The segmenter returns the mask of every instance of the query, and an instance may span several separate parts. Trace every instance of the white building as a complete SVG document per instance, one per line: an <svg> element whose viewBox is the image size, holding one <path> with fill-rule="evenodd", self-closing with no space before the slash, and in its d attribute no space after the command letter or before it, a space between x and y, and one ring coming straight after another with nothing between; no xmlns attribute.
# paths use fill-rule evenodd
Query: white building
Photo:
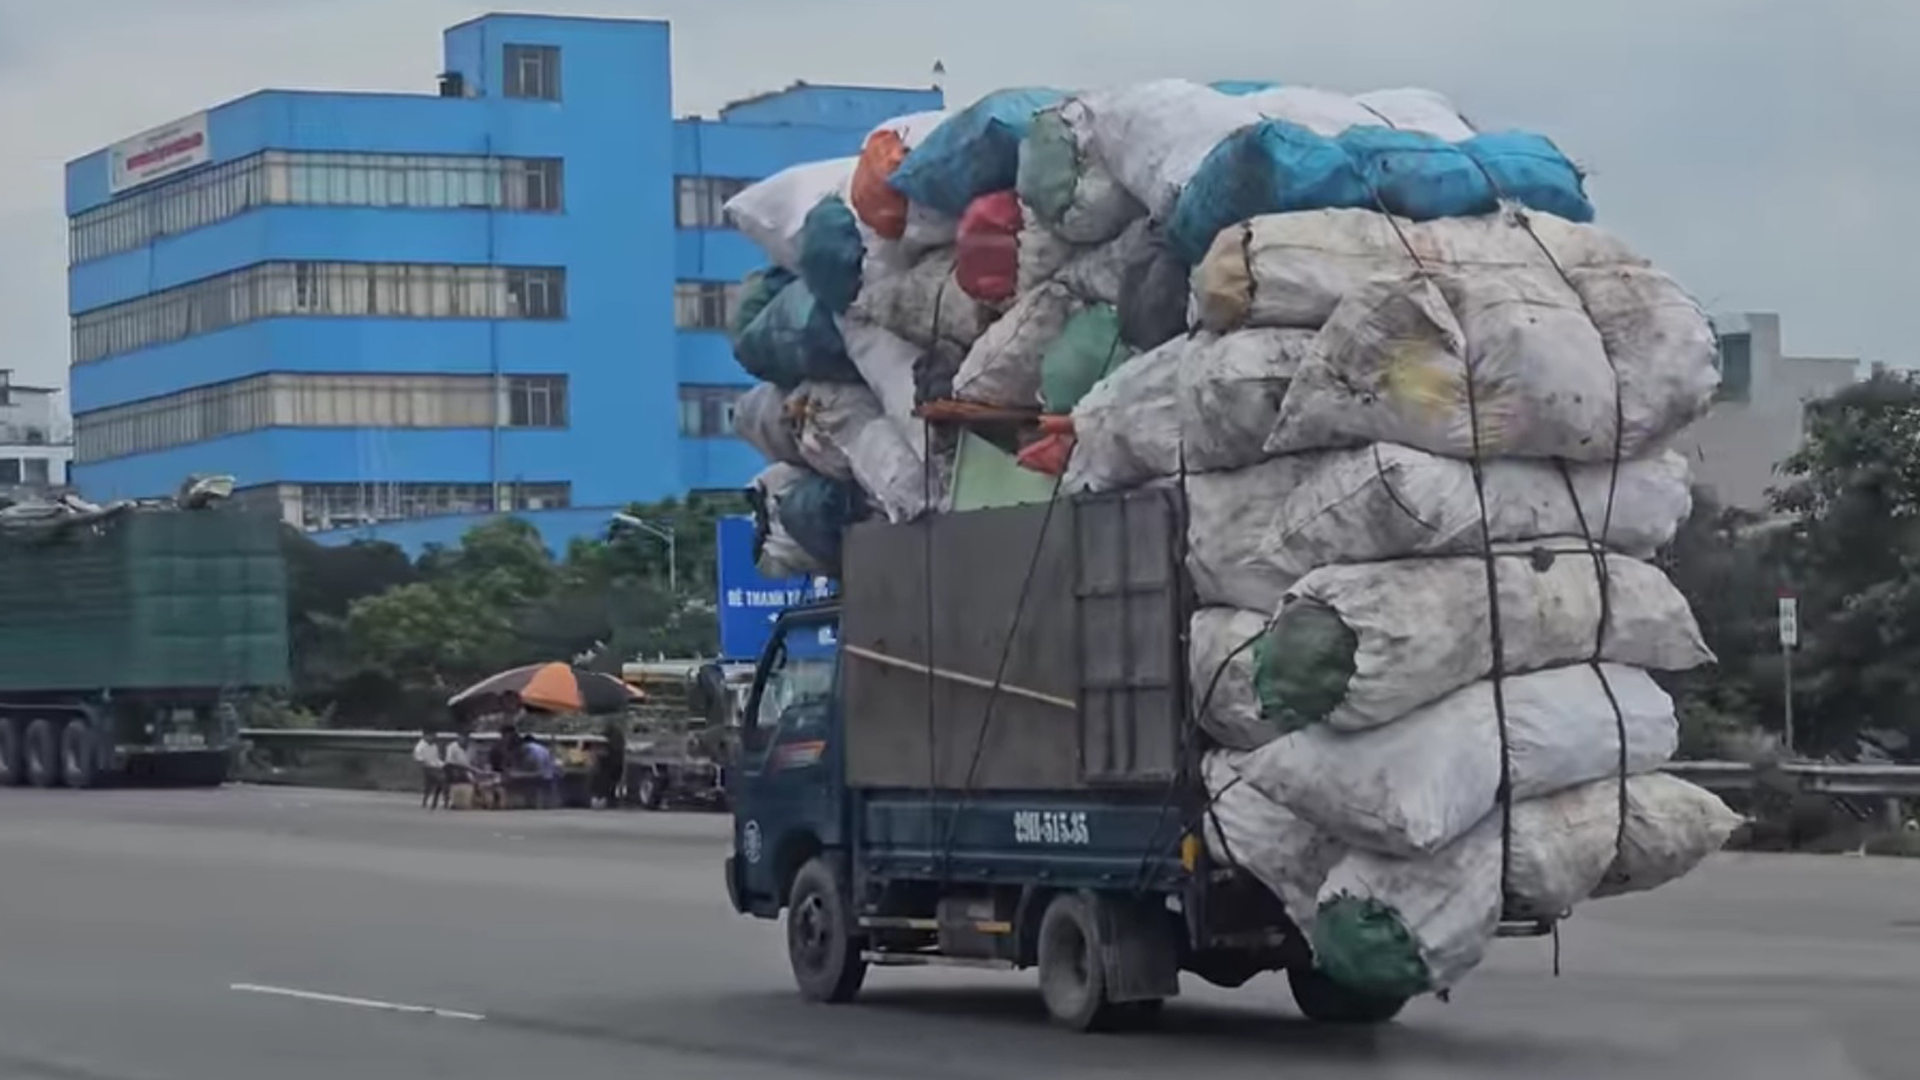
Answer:
<svg viewBox="0 0 1920 1080"><path fill-rule="evenodd" d="M1768 489L1782 483L1776 467L1799 447L1803 432L1803 406L1857 380L1862 373L1859 359L1787 356L1783 353L1779 315L1752 313L1714 319L1721 339L1721 387L1712 412L1676 438L1676 447L1692 460L1696 482L1712 489L1723 505L1766 511Z"/></svg>
<svg viewBox="0 0 1920 1080"><path fill-rule="evenodd" d="M11 369L0 369L0 503L46 495L67 487L72 456L71 435L55 402L58 389L23 385L13 382Z"/></svg>

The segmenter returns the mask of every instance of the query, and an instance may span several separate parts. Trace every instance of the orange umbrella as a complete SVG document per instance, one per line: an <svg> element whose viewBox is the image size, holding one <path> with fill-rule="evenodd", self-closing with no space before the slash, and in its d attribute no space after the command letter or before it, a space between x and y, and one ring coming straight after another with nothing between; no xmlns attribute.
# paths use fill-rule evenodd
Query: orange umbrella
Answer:
<svg viewBox="0 0 1920 1080"><path fill-rule="evenodd" d="M529 708L562 713L594 713L617 712L631 702L644 699L643 693L615 676L588 671L560 662L548 662L508 670L485 679L463 690L449 699L448 704L453 707L478 698L515 695Z"/></svg>

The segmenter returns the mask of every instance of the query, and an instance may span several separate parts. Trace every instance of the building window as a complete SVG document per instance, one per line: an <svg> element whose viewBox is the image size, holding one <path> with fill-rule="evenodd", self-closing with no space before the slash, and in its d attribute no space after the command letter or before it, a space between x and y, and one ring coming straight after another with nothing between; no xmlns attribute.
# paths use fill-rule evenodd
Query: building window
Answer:
<svg viewBox="0 0 1920 1080"><path fill-rule="evenodd" d="M1719 362L1721 381L1716 394L1717 400L1745 403L1750 400L1752 385L1751 335L1743 332L1723 334L1719 339Z"/></svg>
<svg viewBox="0 0 1920 1080"><path fill-rule="evenodd" d="M70 261L76 264L145 245L161 237L209 225L257 207L274 205L355 206L398 208L483 208L554 212L563 208L561 160L550 158L503 158L479 156L372 154L272 150L190 173L140 190L74 216L70 222Z"/></svg>
<svg viewBox="0 0 1920 1080"><path fill-rule="evenodd" d="M675 325L682 329L711 330L724 330L729 327L731 318L739 303L741 286L737 283L691 282L676 282L675 291Z"/></svg>
<svg viewBox="0 0 1920 1080"><path fill-rule="evenodd" d="M45 486L50 484L50 463L48 459L42 458L30 458L20 460L25 483Z"/></svg>
<svg viewBox="0 0 1920 1080"><path fill-rule="evenodd" d="M278 484L241 489L235 493L236 503L252 509L275 508L286 521L311 531L451 514L491 513L500 510L535 510L567 508L570 504L570 484L563 482L515 482L496 485L483 483L392 482Z"/></svg>
<svg viewBox="0 0 1920 1080"><path fill-rule="evenodd" d="M699 176L678 176L676 180L676 224L682 228L728 228L724 212L724 204L755 182L745 179Z"/></svg>
<svg viewBox="0 0 1920 1080"><path fill-rule="evenodd" d="M276 373L256 376L78 414L75 418L75 457L84 463L155 451L270 427L420 428L566 427L568 377L554 375L324 374Z"/></svg>
<svg viewBox="0 0 1920 1080"><path fill-rule="evenodd" d="M73 363L80 364L261 319L287 315L360 317L558 319L565 315L565 273L564 269L431 264L273 262L260 264L83 313L73 318Z"/></svg>
<svg viewBox="0 0 1920 1080"><path fill-rule="evenodd" d="M17 485L23 482L21 460L16 458L0 458L0 485Z"/></svg>
<svg viewBox="0 0 1920 1080"><path fill-rule="evenodd" d="M734 406L739 397L746 392L746 388L737 386L683 385L679 388L680 404L680 432L681 436L698 438L729 437L733 435L733 414Z"/></svg>
<svg viewBox="0 0 1920 1080"><path fill-rule="evenodd" d="M505 93L506 97L556 101L560 99L560 52L557 47L507 44L504 49Z"/></svg>

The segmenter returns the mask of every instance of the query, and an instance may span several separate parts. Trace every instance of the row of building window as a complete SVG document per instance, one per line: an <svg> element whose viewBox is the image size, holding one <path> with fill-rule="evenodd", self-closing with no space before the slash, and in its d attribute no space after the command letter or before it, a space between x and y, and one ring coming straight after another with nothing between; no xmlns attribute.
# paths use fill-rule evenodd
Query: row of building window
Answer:
<svg viewBox="0 0 1920 1080"><path fill-rule="evenodd" d="M434 208L490 208L533 211L562 210L563 169L561 159L283 151L271 150L186 174L75 215L70 222L70 261L75 264L143 246L158 238L209 225L258 207L280 205Z"/></svg>
<svg viewBox="0 0 1920 1080"><path fill-rule="evenodd" d="M724 204L756 181L747 179L703 176L677 176L676 181L676 226L683 228L699 228L704 229L728 227L724 212Z"/></svg>
<svg viewBox="0 0 1920 1080"><path fill-rule="evenodd" d="M278 316L367 316L421 318L558 319L565 315L565 272L563 268L422 264L309 262L263 263L82 313L73 319L73 363L83 363L260 319Z"/></svg>
<svg viewBox="0 0 1920 1080"><path fill-rule="evenodd" d="M274 514L303 529L318 530L452 514L492 513L496 511L562 509L571 505L571 484L564 482L519 482L499 484L414 482L273 484L241 489L234 494L239 505Z"/></svg>
<svg viewBox="0 0 1920 1080"><path fill-rule="evenodd" d="M25 485L35 487L47 487L57 483L63 485L68 482L64 465L43 457L22 458L0 457L0 487Z"/></svg>
<svg viewBox="0 0 1920 1080"><path fill-rule="evenodd" d="M727 329L740 301L742 286L736 283L698 282L682 281L675 284L675 324L677 328L723 330Z"/></svg>
<svg viewBox="0 0 1920 1080"><path fill-rule="evenodd" d="M561 428L567 426L568 377L557 375L434 375L272 373L260 375L79 414L75 418L75 455L80 462L92 462L189 444L233 434L273 427L417 428Z"/></svg>

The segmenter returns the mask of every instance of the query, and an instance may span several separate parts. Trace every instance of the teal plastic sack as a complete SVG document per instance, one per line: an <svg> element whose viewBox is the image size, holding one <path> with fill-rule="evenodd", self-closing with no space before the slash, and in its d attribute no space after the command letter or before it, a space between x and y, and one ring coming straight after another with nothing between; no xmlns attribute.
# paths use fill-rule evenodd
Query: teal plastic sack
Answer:
<svg viewBox="0 0 1920 1080"><path fill-rule="evenodd" d="M858 382L861 378L849 357L832 313L817 301L804 282L796 280L780 291L759 313L735 340L735 354L742 367L758 378L790 390L803 381Z"/></svg>
<svg viewBox="0 0 1920 1080"><path fill-rule="evenodd" d="M797 278L793 273L781 267L768 267L752 272L743 279L739 297L729 319L728 331L731 340L737 342L745 330L775 297Z"/></svg>
<svg viewBox="0 0 1920 1080"><path fill-rule="evenodd" d="M1130 358L1132 351L1122 342L1120 318L1114 308L1106 304L1096 304L1077 313L1068 319L1060 334L1044 352L1041 366L1042 400L1047 413L1066 414L1105 376Z"/></svg>
<svg viewBox="0 0 1920 1080"><path fill-rule="evenodd" d="M1241 97L1279 88L1280 84L1271 81L1251 80L1221 80L1208 84L1210 89L1229 96Z"/></svg>
<svg viewBox="0 0 1920 1080"><path fill-rule="evenodd" d="M1337 138L1387 212L1415 220L1482 215L1497 209L1498 199L1494 185L1479 165L1459 146L1425 133L1373 126L1349 127Z"/></svg>
<svg viewBox="0 0 1920 1080"><path fill-rule="evenodd" d="M809 473L786 490L778 502L779 521L786 531L811 557L837 575L841 566L842 545L846 528L868 516L869 507L861 490L855 484Z"/></svg>
<svg viewBox="0 0 1920 1080"><path fill-rule="evenodd" d="M800 235L798 263L801 278L821 305L834 314L844 314L851 306L861 290L865 247L854 212L840 197L831 195L816 205L805 217Z"/></svg>
<svg viewBox="0 0 1920 1080"><path fill-rule="evenodd" d="M1579 169L1546 137L1526 132L1483 133L1459 145L1461 149L1483 169L1499 195L1534 209L1576 222L1592 222L1595 210L1584 191L1584 178Z"/></svg>
<svg viewBox="0 0 1920 1080"><path fill-rule="evenodd" d="M1021 199L1044 222L1057 223L1072 206L1080 179L1081 167L1080 152L1069 125L1057 110L1049 110L1036 117L1023 143L1016 165L1016 189Z"/></svg>
<svg viewBox="0 0 1920 1080"><path fill-rule="evenodd" d="M1319 209L1368 207L1373 204L1365 180L1351 157L1337 141L1290 122L1271 120L1250 126L1226 138L1211 151L1179 197L1167 232L1174 253L1191 264L1200 262L1221 229L1259 215Z"/></svg>
<svg viewBox="0 0 1920 1080"><path fill-rule="evenodd" d="M1061 101L1066 95L1054 89L1022 88L994 91L942 123L910 152L889 180L890 185L913 202L956 218L980 195L1016 186L1020 146L1037 113Z"/></svg>

